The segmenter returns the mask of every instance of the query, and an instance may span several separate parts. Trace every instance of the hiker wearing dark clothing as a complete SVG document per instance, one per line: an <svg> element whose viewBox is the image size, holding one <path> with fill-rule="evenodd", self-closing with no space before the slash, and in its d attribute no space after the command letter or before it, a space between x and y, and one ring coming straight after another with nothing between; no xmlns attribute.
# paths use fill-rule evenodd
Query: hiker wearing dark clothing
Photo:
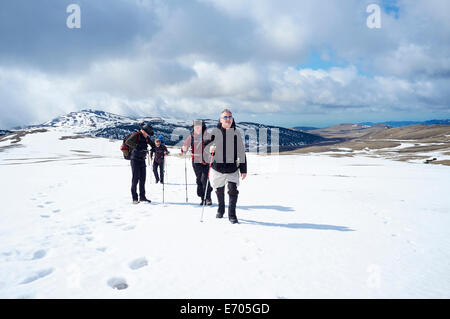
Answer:
<svg viewBox="0 0 450 319"><path fill-rule="evenodd" d="M247 164L245 152L245 147L242 137L236 127L231 111L226 108L221 114L217 127L212 131L210 140L206 142L206 145L210 144L209 151L214 157L210 174L210 183L216 192L218 200L218 205L217 218L222 218L225 211L225 185L227 184L229 197L228 216L231 223L238 223L236 212L237 201L239 192L237 188L239 184L240 176L245 180L247 173Z"/></svg>
<svg viewBox="0 0 450 319"><path fill-rule="evenodd" d="M152 202L146 198L145 190L146 172L146 164L145 162L148 151L148 144L154 149L155 143L150 138L153 134L153 130L150 124L141 123L139 126L140 130L132 134L125 142L131 149L130 161L132 172L132 182L131 191L133 203L134 204L141 202ZM139 183L139 197L138 199L137 186Z"/></svg>
<svg viewBox="0 0 450 319"><path fill-rule="evenodd" d="M150 153L150 157L153 158L154 155L153 166L153 171L156 181L156 183L161 182L161 184L164 184L164 172L165 156L169 154L169 152L166 147L164 143L164 138L160 135L155 141L155 147L151 149ZM158 168L159 166L160 173L158 176Z"/></svg>
<svg viewBox="0 0 450 319"><path fill-rule="evenodd" d="M192 155L192 165L196 176L197 194L201 200L201 204L212 205L211 194L213 188L207 183L208 179L209 165L209 154L204 154L205 144L208 136L205 122L197 119L193 124L191 135L187 137L181 149L182 153L187 153L190 148ZM207 184L208 184L208 188L206 190ZM205 194L205 189L206 191L206 197Z"/></svg>

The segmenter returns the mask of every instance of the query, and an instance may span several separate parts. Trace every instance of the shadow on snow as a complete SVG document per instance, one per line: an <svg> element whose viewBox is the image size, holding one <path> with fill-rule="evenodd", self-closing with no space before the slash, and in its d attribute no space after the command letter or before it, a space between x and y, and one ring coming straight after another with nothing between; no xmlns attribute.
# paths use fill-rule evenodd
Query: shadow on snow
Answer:
<svg viewBox="0 0 450 319"><path fill-rule="evenodd" d="M328 225L322 224L295 223L282 224L278 223L264 222L243 219L239 219L239 222L243 224L250 224L264 226L278 227L282 227L294 229L309 229L322 230L347 231L356 231L352 229L345 226Z"/></svg>
<svg viewBox="0 0 450 319"><path fill-rule="evenodd" d="M274 210L286 212L292 212L296 210L294 208L276 205L259 205L245 206L239 205L238 204L237 209L250 210L255 209Z"/></svg>

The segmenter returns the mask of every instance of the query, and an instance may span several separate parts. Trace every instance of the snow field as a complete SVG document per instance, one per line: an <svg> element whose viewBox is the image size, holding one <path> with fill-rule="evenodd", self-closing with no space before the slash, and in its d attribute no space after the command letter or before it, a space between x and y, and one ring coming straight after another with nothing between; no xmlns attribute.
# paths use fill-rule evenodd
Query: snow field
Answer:
<svg viewBox="0 0 450 319"><path fill-rule="evenodd" d="M449 167L404 163L365 157L339 158L316 155L260 156L248 154L249 175L241 184L237 212L240 224L232 226L226 218L215 219L217 198L212 193L214 206L205 208L204 222L200 223L201 208L196 193L195 177L188 158L187 162L189 203L185 202L184 159L173 156L168 157L164 205L162 201L162 184L154 184L152 170L147 170L147 195L153 202L131 205L131 170L128 162L121 158L120 143L102 139L58 140L63 133L55 131L24 136L20 147L0 153L2 205L0 231L0 297L5 298L448 298L450 289L450 255L448 182L450 178Z"/></svg>

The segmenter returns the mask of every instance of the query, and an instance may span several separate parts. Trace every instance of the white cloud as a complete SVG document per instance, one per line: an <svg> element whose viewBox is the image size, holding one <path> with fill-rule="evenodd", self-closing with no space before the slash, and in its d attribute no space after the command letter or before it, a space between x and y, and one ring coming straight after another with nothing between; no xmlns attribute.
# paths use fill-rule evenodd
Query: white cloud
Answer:
<svg viewBox="0 0 450 319"><path fill-rule="evenodd" d="M364 0L335 1L205 0L194 2L143 0L130 1L117 1L107 16L99 20L106 24L116 18L115 33L121 32L120 25L136 17L136 21L126 28L115 43L115 37L105 37L104 29L95 30L102 38L101 50L90 50L94 36L80 37L76 55L53 62L58 65L76 61L79 53L83 68L71 67L69 73L57 68L48 67L50 58L43 64L34 59L34 50L13 51L33 66L4 62L0 64L0 97L2 101L0 127L43 121L61 113L89 107L96 107L127 115L145 115L213 117L224 107L232 107L235 113L260 114L273 112L286 115L314 112L327 116L335 111L366 110L371 112L414 109L425 114L434 110L448 110L450 102L448 90L450 78L450 43L443 40L450 37L450 23L445 14L450 8L450 1L398 1L400 8L398 18L382 13L382 29L373 30L366 27L366 5L374 1ZM313 52L327 62L330 67L300 68ZM70 54L70 46L50 57ZM45 38L52 38L51 28L45 28ZM46 49L55 51L59 47L54 42ZM44 47L37 50L40 56L46 56ZM96 7L93 18L103 11ZM153 21L147 22L144 18L147 14ZM18 31L14 38L20 38L22 34ZM107 47L115 48L110 55ZM83 26L90 26L86 20Z"/></svg>
<svg viewBox="0 0 450 319"><path fill-rule="evenodd" d="M77 90L78 82L49 76L44 73L37 71L26 71L19 69L13 69L0 67L0 96L2 102L0 106L1 117L0 120L0 127L10 128L12 126L28 124L34 124L48 120L49 114L58 113L60 109L70 110L77 107L74 94Z"/></svg>
<svg viewBox="0 0 450 319"><path fill-rule="evenodd" d="M189 81L164 88L161 92L172 95L199 98L215 98L222 97L248 99L260 99L264 95L262 79L261 75L256 67L246 63L244 64L230 65L222 67L214 63L202 62L195 62L192 68L196 73L196 76L191 78Z"/></svg>

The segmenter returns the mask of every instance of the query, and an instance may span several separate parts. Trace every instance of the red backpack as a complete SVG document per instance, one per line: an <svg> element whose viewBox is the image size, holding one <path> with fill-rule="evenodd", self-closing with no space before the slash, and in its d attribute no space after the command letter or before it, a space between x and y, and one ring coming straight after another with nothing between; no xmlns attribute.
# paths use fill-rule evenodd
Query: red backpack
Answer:
<svg viewBox="0 0 450 319"><path fill-rule="evenodd" d="M128 138L133 134L136 133L140 133L136 131L137 132L133 132L127 135L123 138L123 142L120 148L121 152L122 151L124 158L124 159L129 160L130 160L131 154L132 149L125 143ZM138 134L138 144L140 139L140 134Z"/></svg>

